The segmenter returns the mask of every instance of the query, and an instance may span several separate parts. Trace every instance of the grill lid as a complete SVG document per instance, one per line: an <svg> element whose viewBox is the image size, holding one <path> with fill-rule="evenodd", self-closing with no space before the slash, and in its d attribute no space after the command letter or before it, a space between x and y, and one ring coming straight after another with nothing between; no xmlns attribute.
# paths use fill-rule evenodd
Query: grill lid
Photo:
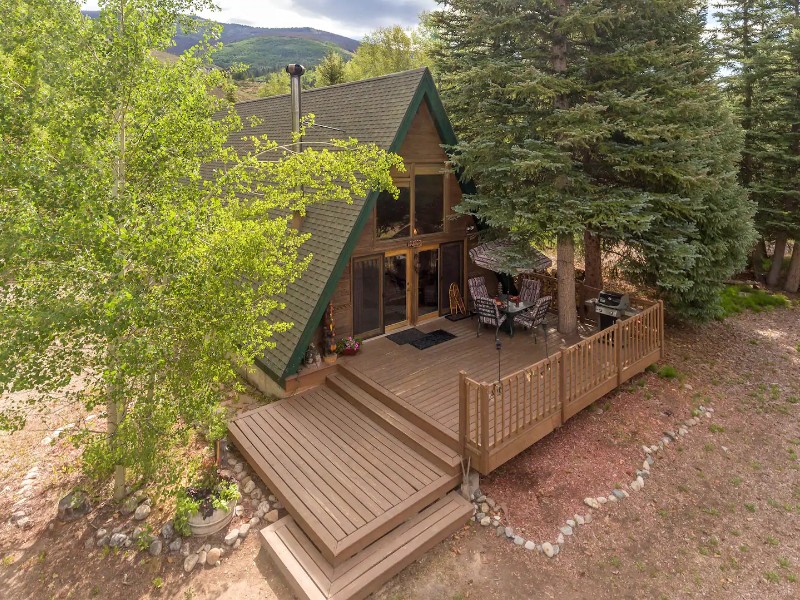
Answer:
<svg viewBox="0 0 800 600"><path fill-rule="evenodd" d="M630 298L628 294L609 291L600 291L597 301L598 305L619 310L624 310L630 307Z"/></svg>

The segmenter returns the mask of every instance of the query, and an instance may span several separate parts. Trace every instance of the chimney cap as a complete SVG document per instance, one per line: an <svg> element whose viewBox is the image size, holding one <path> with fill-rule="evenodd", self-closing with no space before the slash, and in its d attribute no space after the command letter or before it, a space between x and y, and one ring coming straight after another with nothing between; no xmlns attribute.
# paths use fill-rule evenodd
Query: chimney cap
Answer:
<svg viewBox="0 0 800 600"><path fill-rule="evenodd" d="M285 67L285 71L292 76L302 76L305 72L305 66L298 64L290 64Z"/></svg>

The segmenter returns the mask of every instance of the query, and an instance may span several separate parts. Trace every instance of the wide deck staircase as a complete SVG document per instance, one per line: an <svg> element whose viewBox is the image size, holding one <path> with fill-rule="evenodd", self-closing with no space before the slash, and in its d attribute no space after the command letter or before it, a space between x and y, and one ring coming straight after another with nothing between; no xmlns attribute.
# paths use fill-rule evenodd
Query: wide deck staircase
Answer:
<svg viewBox="0 0 800 600"><path fill-rule="evenodd" d="M260 532L263 545L300 599L348 599L365 597L464 524L472 514L472 505L454 491L461 481L461 460L453 433L438 429L375 383L343 367L322 386L248 412L230 421L230 435L240 451L285 507L289 514Z"/></svg>

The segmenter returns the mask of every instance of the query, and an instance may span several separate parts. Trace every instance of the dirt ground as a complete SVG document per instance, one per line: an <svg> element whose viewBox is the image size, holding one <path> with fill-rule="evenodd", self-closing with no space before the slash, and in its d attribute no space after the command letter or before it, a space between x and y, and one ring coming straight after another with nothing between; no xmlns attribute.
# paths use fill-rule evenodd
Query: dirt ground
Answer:
<svg viewBox="0 0 800 600"><path fill-rule="evenodd" d="M490 598L722 598L800 598L800 322L798 307L757 314L749 313L699 328L668 331L666 364L674 366L680 376L671 380L647 373L605 399L483 481L484 490L506 507L511 524L533 539L553 541L565 517L588 511L581 499L609 493L616 483L629 482L642 459L641 443L652 444L700 405L713 407L714 414L657 456L645 488L623 501L594 511L593 523L578 528L554 560L496 538L493 529L468 525L387 584L375 595L378 600ZM55 502L80 477L69 464L74 455L61 441L53 447L40 445L43 429L0 438L4 459L0 471L0 598L161 598L284 599L292 596L253 534L219 566L184 574L179 560L130 552L103 556L99 550L84 550L83 540L90 532L85 520L65 525L55 521ZM41 474L33 485L34 527L23 531L7 522L24 476L37 463Z"/></svg>

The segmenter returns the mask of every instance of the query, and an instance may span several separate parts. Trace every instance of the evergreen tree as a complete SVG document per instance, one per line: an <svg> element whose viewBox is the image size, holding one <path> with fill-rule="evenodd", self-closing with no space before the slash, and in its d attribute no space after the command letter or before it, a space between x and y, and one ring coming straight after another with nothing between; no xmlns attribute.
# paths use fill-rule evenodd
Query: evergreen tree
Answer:
<svg viewBox="0 0 800 600"><path fill-rule="evenodd" d="M752 238L751 207L735 179L741 141L739 130L712 80L715 69L703 40L705 21L704 3L694 0L577 1L563 2L520 0L502 5L486 0L450 0L428 18L436 39L432 52L441 79L443 96L462 140L454 150L454 163L477 184L477 192L466 197L462 208L525 245L558 239L561 250L565 240L583 235L586 229L598 234L622 256L622 266L633 281L656 288L678 316L701 319L717 315L721 283L743 265L742 241Z"/></svg>
<svg viewBox="0 0 800 600"><path fill-rule="evenodd" d="M329 86L345 82L345 63L340 53L331 50L324 58L316 68L318 84L320 86Z"/></svg>

